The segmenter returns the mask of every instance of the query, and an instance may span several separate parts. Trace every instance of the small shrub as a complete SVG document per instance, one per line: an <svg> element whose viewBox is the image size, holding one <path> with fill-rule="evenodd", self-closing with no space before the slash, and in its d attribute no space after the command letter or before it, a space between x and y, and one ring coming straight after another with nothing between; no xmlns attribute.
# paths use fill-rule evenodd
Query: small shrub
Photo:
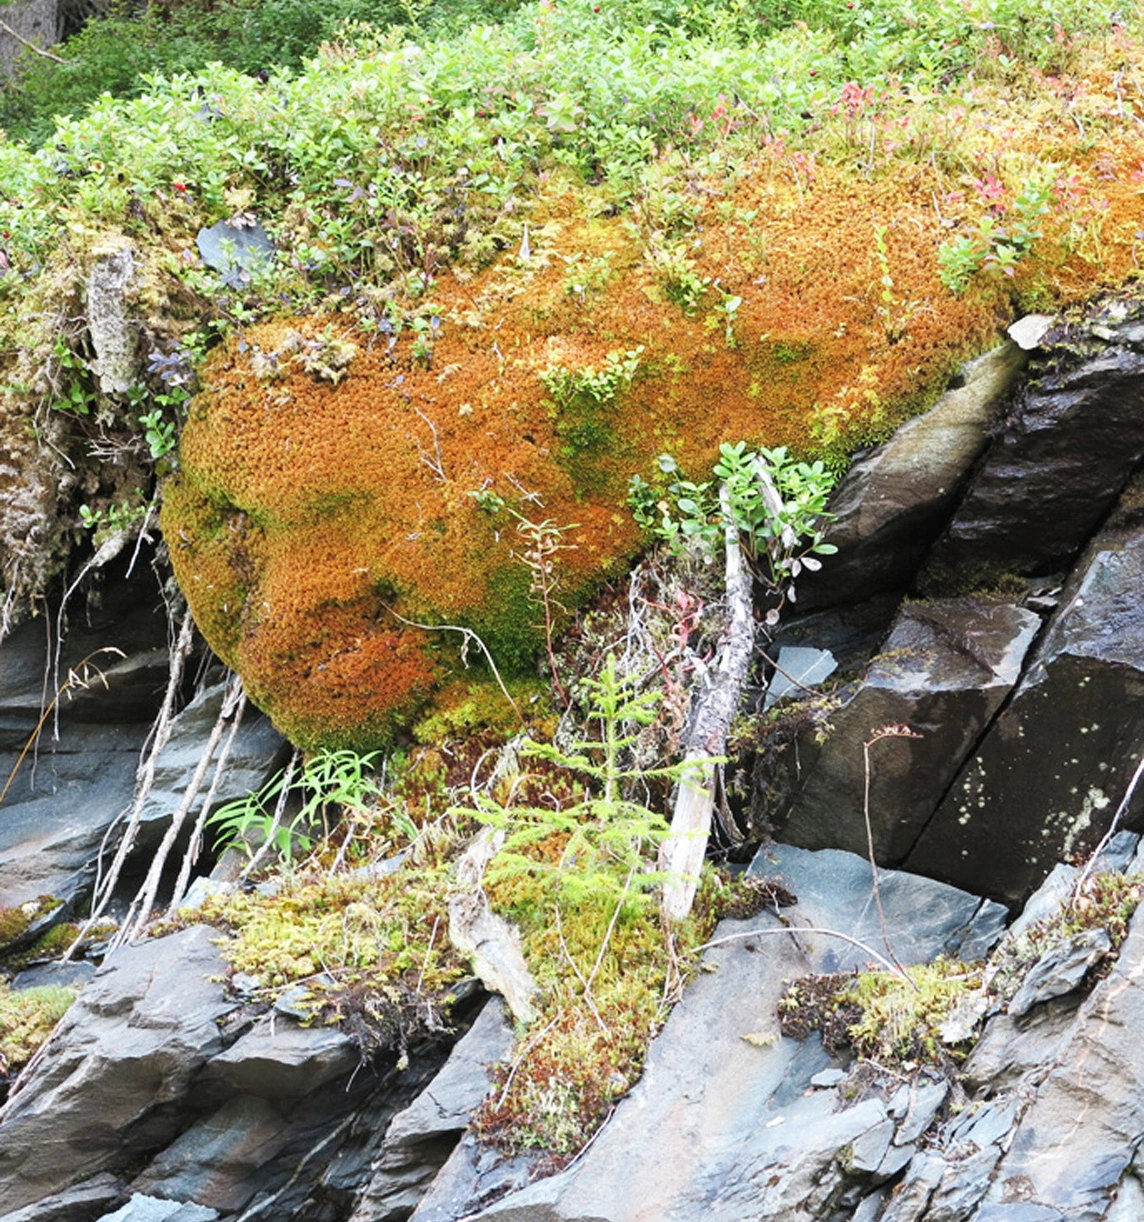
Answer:
<svg viewBox="0 0 1144 1222"><path fill-rule="evenodd" d="M784 447L752 449L743 441L720 445L720 457L712 472L726 485L733 525L738 527L741 543L756 574L772 593L794 601L793 582L804 570L816 572L822 565L816 556L834 554L837 548L823 539L830 516L825 507L836 477L820 459L810 463L796 461ZM638 524L675 548L689 541L710 557L723 545L724 520L713 481L698 484L680 479L667 486L667 499L658 499L652 487L637 475L629 484L629 503ZM669 454L659 459L660 472L673 475L678 468ZM760 467L778 497L778 506L767 498ZM778 622L777 608L770 608L768 623Z"/></svg>
<svg viewBox="0 0 1144 1222"><path fill-rule="evenodd" d="M362 754L349 750L319 750L305 764L296 779L291 768L280 771L257 792L225 804L211 814L206 823L216 830L216 851L236 843L250 852L269 841L284 861L292 861L296 852L307 853L315 847L318 826L329 836L332 816L351 821L386 817L400 838L413 838L417 828L399 806L391 803L383 810L382 790L371 769L380 752ZM296 800L288 815L284 817L290 795Z"/></svg>

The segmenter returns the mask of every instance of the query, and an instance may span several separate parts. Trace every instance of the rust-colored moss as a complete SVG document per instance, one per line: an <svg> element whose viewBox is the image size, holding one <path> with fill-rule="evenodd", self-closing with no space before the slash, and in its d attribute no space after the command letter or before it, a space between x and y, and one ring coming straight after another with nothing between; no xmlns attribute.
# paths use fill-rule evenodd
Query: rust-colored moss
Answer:
<svg viewBox="0 0 1144 1222"><path fill-rule="evenodd" d="M865 116L826 118L817 153L788 149L776 137L733 176L665 175L685 197L695 228L668 238L646 199L627 216L600 216L593 192L554 174L531 208L529 259L514 251L480 274L444 272L419 311L441 318L427 353L408 328L396 337L358 332L351 316L283 321L249 329L210 359L182 441L182 474L168 490L163 518L177 574L206 636L286 733L304 744L380 741L409 716L458 661L459 634L413 624L478 628L503 667L524 666L543 644L543 617L528 562L529 529L503 511L490 515L471 494L492 491L528 520L565 527L551 578L556 606L571 607L634 552L640 540L624 503L627 480L669 450L689 474L704 476L720 443L728 438L838 454L878 437L935 396L956 364L992 343L1019 308L1071 302L1136 270L1144 142L1128 124L1111 124L1117 87L1107 66L1084 63L1069 86L1084 101L1083 123L1103 125L1096 151L1078 153L1069 109L1029 102L1013 135L987 120L1021 84L997 81L969 88L944 114L890 93ZM958 296L940 283L936 251L989 213L1008 218L1024 177L1040 175L1055 155L1057 206L1040 223L1044 236L1011 277L979 273ZM556 398L541 375L553 366L580 375L640 349L637 375L612 398L571 408ZM308 344L354 344L358 353L336 386L292 359L300 334ZM980 184L1000 172L1005 200L991 203ZM682 268L694 278L690 298L671 284ZM598 269L586 290L580 270Z"/></svg>

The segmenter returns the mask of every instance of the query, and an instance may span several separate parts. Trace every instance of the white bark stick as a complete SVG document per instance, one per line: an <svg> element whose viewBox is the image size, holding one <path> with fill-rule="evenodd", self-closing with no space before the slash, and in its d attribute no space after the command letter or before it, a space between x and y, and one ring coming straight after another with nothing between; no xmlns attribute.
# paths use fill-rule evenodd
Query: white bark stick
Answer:
<svg viewBox="0 0 1144 1222"><path fill-rule="evenodd" d="M690 912L704 858L713 814L717 765L711 759L724 755L731 724L737 712L750 664L755 638L750 574L743 562L738 532L730 511L729 495L724 484L719 491L724 520L726 565L725 582L728 617L711 683L699 696L694 719L686 741L684 762L690 768L679 786L670 831L661 851L660 868L670 876L664 887L663 910L668 919L680 920Z"/></svg>

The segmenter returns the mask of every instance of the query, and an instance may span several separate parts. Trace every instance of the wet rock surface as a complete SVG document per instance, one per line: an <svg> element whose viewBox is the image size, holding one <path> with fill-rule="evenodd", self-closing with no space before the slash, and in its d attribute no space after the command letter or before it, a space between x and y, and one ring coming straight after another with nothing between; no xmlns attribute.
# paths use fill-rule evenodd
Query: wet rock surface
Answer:
<svg viewBox="0 0 1144 1222"><path fill-rule="evenodd" d="M861 684L829 718L832 731L817 752L807 740L799 744L804 763L802 784L787 812L771 815L783 840L809 848L840 847L856 853L866 853L867 767L870 775L868 806L877 860L892 866L905 859L943 798L958 769L1020 677L1022 660L1041 623L1034 613L995 599L965 599L906 605ZM873 743L881 731L903 725L916 737L887 737Z"/></svg>
<svg viewBox="0 0 1144 1222"><path fill-rule="evenodd" d="M167 675L166 618L158 589L151 578L127 588L109 591L102 607L91 607L68 634L60 657L59 683L66 683L69 673L81 678L59 701L59 737L51 716L13 777L0 818L0 905L15 905L45 894L70 901L89 887L92 858L109 823L130 803L139 754L158 706ZM9 778L56 688L54 648L47 645L48 624L32 621L16 629L0 648L0 773Z"/></svg>
<svg viewBox="0 0 1144 1222"><path fill-rule="evenodd" d="M32 622L19 627L0 649L0 772L6 780L15 769L0 821L0 906L14 906L46 895L65 901L54 917L64 921L91 891L100 852L113 853L117 843L117 824L132 805L137 771L168 680L168 614L151 575L108 592L100 607L91 607L66 637L57 667L53 649L46 647L45 624ZM140 860L158 843L199 762L222 705L223 684L209 680L192 693L175 720L170 740L160 757L149 799L143 811L135 859ZM284 742L265 717L251 707L231 745L227 766L214 794L216 805L258 788L279 764ZM50 714L37 736L36 728L57 684L68 684L69 674L75 678L58 702L59 722Z"/></svg>
<svg viewBox="0 0 1144 1222"><path fill-rule="evenodd" d="M1058 571L1070 565L1109 510L1144 455L1144 331L1128 305L1111 301L1083 325L1056 327L1041 339L1042 350L1030 362L1027 378L946 531L927 561L930 581L963 583L1002 573L1043 574Z"/></svg>
<svg viewBox="0 0 1144 1222"><path fill-rule="evenodd" d="M886 591L901 592L909 588L931 545L941 532L988 440L1027 358L1015 344L1006 343L967 365L950 389L929 412L901 427L892 439L853 464L832 500L831 510L838 515L827 536L841 550L828 569L801 582L798 598L806 608L856 603Z"/></svg>

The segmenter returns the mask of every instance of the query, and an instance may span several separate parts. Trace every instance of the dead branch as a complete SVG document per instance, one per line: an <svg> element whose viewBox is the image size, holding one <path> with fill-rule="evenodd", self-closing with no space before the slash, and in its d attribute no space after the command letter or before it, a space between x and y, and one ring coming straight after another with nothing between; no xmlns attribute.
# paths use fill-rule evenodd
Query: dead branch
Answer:
<svg viewBox="0 0 1144 1222"><path fill-rule="evenodd" d="M755 640L751 577L743 561L738 529L731 511L729 491L724 483L719 490L724 522L725 558L725 588L729 614L709 687L700 692L683 759L689 771L679 784L670 833L662 848L660 866L670 877L664 888L663 911L669 919L682 919L690 912L704 858L713 815L717 757L724 756L728 737L747 677Z"/></svg>
<svg viewBox="0 0 1144 1222"><path fill-rule="evenodd" d="M215 758L227 721L234 715L238 702L237 695L241 690L241 680L234 680L228 683L220 711L198 764L178 806L172 815L163 839L153 857L143 884L132 903L114 944L116 945L142 935L151 915L164 867L178 837L184 822L200 793L208 771Z"/></svg>
<svg viewBox="0 0 1144 1222"><path fill-rule="evenodd" d="M185 613L178 638L171 652L167 690L155 724L151 749L138 774L135 795L123 834L107 876L97 888L93 897L92 913L84 924L75 942L64 957L68 958L103 913L110 901L124 864L135 842L143 810L150 795L160 754L169 740L172 732L178 695L186 660L193 648L194 622L189 610Z"/></svg>
<svg viewBox="0 0 1144 1222"><path fill-rule="evenodd" d="M186 894L189 885L190 871L201 850L204 826L215 800L218 788L227 766L234 741L241 724L246 705L246 697L240 681L232 694L236 697L230 731L220 753L210 788L199 810L196 821L187 845L170 901L169 910L173 912L177 910Z"/></svg>
<svg viewBox="0 0 1144 1222"><path fill-rule="evenodd" d="M64 66L70 66L71 62L35 44L20 34L5 21L0 20L0 29L14 38L26 48L38 55Z"/></svg>

